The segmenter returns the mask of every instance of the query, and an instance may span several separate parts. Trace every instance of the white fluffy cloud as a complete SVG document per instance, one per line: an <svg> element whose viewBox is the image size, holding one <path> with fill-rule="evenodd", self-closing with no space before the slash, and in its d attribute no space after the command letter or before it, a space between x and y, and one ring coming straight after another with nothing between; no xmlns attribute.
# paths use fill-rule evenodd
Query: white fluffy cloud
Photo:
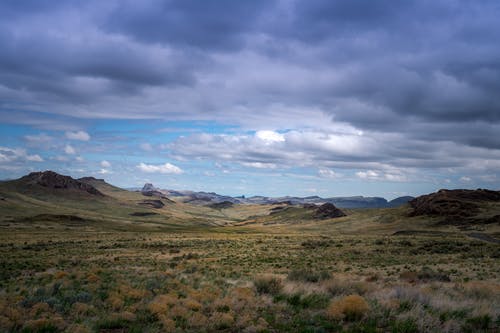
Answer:
<svg viewBox="0 0 500 333"><path fill-rule="evenodd" d="M34 162L43 162L44 160L40 155L36 154L31 155L27 153L25 149L19 148L14 148L14 149L6 147L0 147L0 163L7 164L17 162L27 162L25 161Z"/></svg>
<svg viewBox="0 0 500 333"><path fill-rule="evenodd" d="M366 180L379 181L402 182L409 180L401 171L397 170L387 171L383 171L368 170L356 172L356 176L361 179Z"/></svg>
<svg viewBox="0 0 500 333"><path fill-rule="evenodd" d="M266 143L267 144L271 144L277 142L284 142L285 140L285 136L277 132L268 130L261 130L256 132L255 136Z"/></svg>
<svg viewBox="0 0 500 333"><path fill-rule="evenodd" d="M251 162L242 162L241 164L248 167L260 169L273 169L277 168L277 165L273 163L252 162Z"/></svg>
<svg viewBox="0 0 500 333"><path fill-rule="evenodd" d="M105 168L109 168L111 167L111 163L105 160L104 160L100 162L101 167Z"/></svg>
<svg viewBox="0 0 500 333"><path fill-rule="evenodd" d="M69 155L73 155L77 153L76 152L75 148L68 144L67 144L64 149L64 152Z"/></svg>
<svg viewBox="0 0 500 333"><path fill-rule="evenodd" d="M326 168L322 168L318 170L319 177L320 176L326 178L337 179L335 178L340 178L342 175L330 169Z"/></svg>
<svg viewBox="0 0 500 333"><path fill-rule="evenodd" d="M146 164L141 162L137 167L140 170L147 173L152 173L173 174L179 174L183 173L183 170L176 166L170 163L161 164L161 165Z"/></svg>
<svg viewBox="0 0 500 333"><path fill-rule="evenodd" d="M342 163L346 160L353 157L361 162L366 161L378 149L372 138L360 134L354 131L350 133L344 132L335 132L298 131L294 130L282 134L271 131L259 131L253 136L241 134L227 135L197 134L179 138L167 147L176 156L186 159L196 159L200 158L222 162L238 163L243 166L255 168L315 167L326 169L334 163ZM322 176L327 176L324 170Z"/></svg>
<svg viewBox="0 0 500 333"><path fill-rule="evenodd" d="M67 138L71 140L84 141L88 141L90 140L90 136L87 132L83 131L79 131L71 132L69 131L65 133Z"/></svg>

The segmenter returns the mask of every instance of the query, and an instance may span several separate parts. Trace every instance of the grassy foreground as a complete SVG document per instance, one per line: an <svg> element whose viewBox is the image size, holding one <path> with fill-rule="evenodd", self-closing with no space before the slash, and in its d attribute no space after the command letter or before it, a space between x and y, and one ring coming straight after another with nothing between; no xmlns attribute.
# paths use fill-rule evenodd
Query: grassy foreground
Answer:
<svg viewBox="0 0 500 333"><path fill-rule="evenodd" d="M335 230L291 229L248 227L219 227L196 232L144 232L65 230L1 229L0 238L0 332L498 332L500 322L500 246L459 235L435 236L422 234L394 236L374 235L339 235Z"/></svg>

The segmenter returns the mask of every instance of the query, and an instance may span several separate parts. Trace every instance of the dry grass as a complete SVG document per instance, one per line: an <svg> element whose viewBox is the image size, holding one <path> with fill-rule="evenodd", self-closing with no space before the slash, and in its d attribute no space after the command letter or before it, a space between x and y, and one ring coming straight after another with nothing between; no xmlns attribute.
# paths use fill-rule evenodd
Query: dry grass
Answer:
<svg viewBox="0 0 500 333"><path fill-rule="evenodd" d="M358 320L362 319L367 313L370 309L370 307L364 298L358 295L349 295L333 302L329 306L326 311L327 317L338 320L344 319L349 321Z"/></svg>
<svg viewBox="0 0 500 333"><path fill-rule="evenodd" d="M41 232L20 231L0 235L1 290L0 295L0 332L40 331L69 332L207 332L226 331L254 332L343 331L402 332L490 332L497 330L500 311L500 270L495 245L464 239L453 239L451 248L444 240L425 236L399 237L328 235L322 226L302 233L264 234L258 230L244 229L239 234L225 228L224 232L184 233L75 233L71 231L56 234ZM413 278L407 278L404 272L414 272ZM451 282L443 281L443 276L448 276ZM417 248L423 253L415 256Z"/></svg>

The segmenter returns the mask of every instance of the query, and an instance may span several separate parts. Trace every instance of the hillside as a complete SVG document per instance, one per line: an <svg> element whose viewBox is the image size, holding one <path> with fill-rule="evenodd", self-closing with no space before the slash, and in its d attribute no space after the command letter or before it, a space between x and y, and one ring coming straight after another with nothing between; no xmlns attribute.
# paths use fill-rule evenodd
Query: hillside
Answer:
<svg viewBox="0 0 500 333"><path fill-rule="evenodd" d="M439 223L444 224L464 225L477 224L490 224L495 223L500 224L500 191L494 191L481 189L475 190L439 190L438 192L418 197L410 201L409 204L412 209L408 216L431 216L440 218Z"/></svg>
<svg viewBox="0 0 500 333"><path fill-rule="evenodd" d="M292 197L270 198L263 197L253 198L239 197L232 201L222 200L228 197L208 192L177 192L159 189L148 183L141 192L124 190L94 177L73 178L47 171L30 174L19 179L0 183L0 222L5 226L27 227L31 226L57 228L118 229L151 230L183 230L221 226L233 226L293 231L309 228L355 234L360 233L388 234L422 232L434 233L441 232L469 232L473 230L493 234L498 231L500 211L498 192L485 190L471 191L460 190L444 191L416 198L406 197L389 202L395 208L373 208L355 209L343 208L316 196L302 198L299 202ZM339 202L348 203L364 201L376 204L381 200L361 197L345 197ZM404 203L411 198L410 205Z"/></svg>

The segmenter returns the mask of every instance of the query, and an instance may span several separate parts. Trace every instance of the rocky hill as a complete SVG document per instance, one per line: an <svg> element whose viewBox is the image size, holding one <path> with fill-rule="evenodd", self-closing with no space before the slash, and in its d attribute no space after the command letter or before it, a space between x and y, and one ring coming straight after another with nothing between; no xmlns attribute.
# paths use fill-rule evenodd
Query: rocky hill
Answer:
<svg viewBox="0 0 500 333"><path fill-rule="evenodd" d="M500 191L494 191L482 189L472 190L465 190L461 189L455 190L443 190L431 194L420 196L408 202L411 208L409 216L421 216L423 215L443 217L443 223L454 224L461 224L465 222L480 223L493 223L499 221L500 215L479 218L475 217L480 213L482 207L488 203L500 203Z"/></svg>
<svg viewBox="0 0 500 333"><path fill-rule="evenodd" d="M330 203L325 203L317 208L315 211L314 216L317 219L323 219L336 218L346 216L346 215L343 211L339 209L334 205Z"/></svg>
<svg viewBox="0 0 500 333"><path fill-rule="evenodd" d="M97 196L105 196L93 186L85 182L80 181L68 176L62 175L52 171L44 171L42 172L33 172L17 180L18 185L22 187L28 187L39 186L46 189L67 190L86 193Z"/></svg>

